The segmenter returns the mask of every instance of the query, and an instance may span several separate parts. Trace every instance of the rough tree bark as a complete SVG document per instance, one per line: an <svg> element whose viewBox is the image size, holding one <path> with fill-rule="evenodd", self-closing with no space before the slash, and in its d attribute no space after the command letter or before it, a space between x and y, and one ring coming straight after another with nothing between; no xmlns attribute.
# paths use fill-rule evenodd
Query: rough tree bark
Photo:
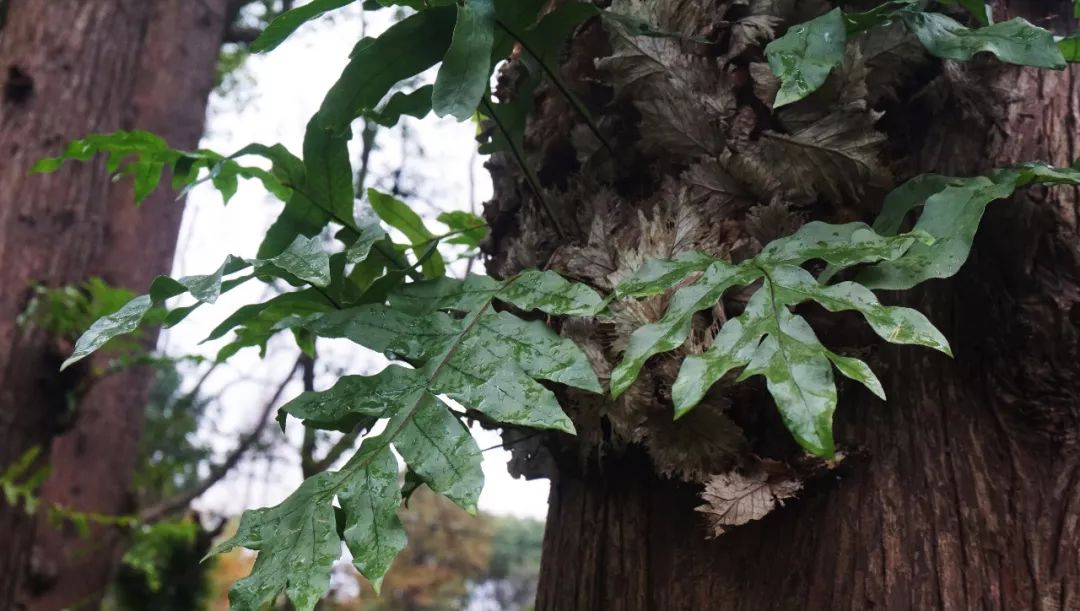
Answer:
<svg viewBox="0 0 1080 611"><path fill-rule="evenodd" d="M848 324L817 327L824 344L862 348L878 372L890 400L885 404L844 383L835 425L843 463L806 468L801 494L762 518L710 539L700 496L704 474L751 469L770 459L796 466L800 460L762 387L722 384L710 409L685 427L668 422L674 358L654 357L630 398L614 403L567 395L581 434L578 439L551 438L524 451L517 469L534 461L553 478L537 610L749 609L1080 609L1080 209L1075 188L1031 189L990 207L970 261L958 277L884 300L918 307L951 339L955 360L912 348L882 347ZM615 144L614 162L589 143L572 111L553 90L542 90L528 135L530 157L548 188L546 198L565 228L558 237L508 159L492 160L497 196L486 212L494 228L490 267L497 275L543 264L606 289L644 256L668 256L690 246L737 256L804 220L869 220L884 189L922 171L965 176L1015 162L1038 160L1069 166L1080 153L1080 70L1056 72L1008 67L986 58L963 64L938 62L913 51L903 71L885 54L863 46L812 100L779 115L768 110L769 78L759 50L770 38L738 30L752 17L782 33L786 27L829 8L807 1L801 13L788 2L655 0L653 17L670 29L718 38L717 50L638 39L647 52L656 44L669 70L632 73L638 79L662 78L663 87L626 81L627 48L612 42L621 59L592 62L613 52L597 23L579 31L563 69ZM843 105L848 127L864 131L829 170L851 184L855 197L825 183L800 192L804 166L793 156L769 156L770 133L793 137ZM637 312L618 311L615 325L561 329L591 347L598 369L610 368L629 330L664 311L654 303ZM1077 27L1071 16L1071 2L996 2L998 19L1020 15L1063 34ZM642 3L614 0L619 11L648 12ZM738 424L745 446L727 439L729 424ZM858 128L871 109L885 113ZM737 296L724 302L729 312L740 308ZM685 76L694 95L678 91ZM814 142L843 150L843 142Z"/></svg>
<svg viewBox="0 0 1080 611"><path fill-rule="evenodd" d="M41 494L49 500L83 511L118 514L132 511L129 486L150 375L134 370L93 382L81 398L72 429L50 446L67 421L67 395L89 370L56 373L64 349L40 332L20 329L14 325L34 283L60 287L98 274L112 284L144 291L153 276L170 269L183 206L167 191L160 192L135 210L129 183L112 184L101 164L71 164L53 176L27 176L27 170L36 159L56 154L68 140L89 133L138 128L154 131L179 148L195 148L202 131L207 96L213 84L217 54L225 29L226 0L191 3L170 0L146 1L11 2L0 46L0 65L7 74L0 111L0 147L6 159L0 170L0 260L3 264L0 305L0 433L0 464L7 464L32 447L51 448L52 474ZM24 609L59 609L74 604L94 604L108 582L119 539L98 532L91 543L42 523L33 526L20 512L0 504L0 608L9 608L17 598Z"/></svg>
<svg viewBox="0 0 1080 611"><path fill-rule="evenodd" d="M122 126L124 109L133 89L139 49L151 6L147 2L101 0L82 2L67 0L59 2L11 2L0 44L0 60L4 81L3 101L0 105L0 149L5 160L0 169L0 255L3 290L0 296L0 463L8 464L32 447L47 447L66 411L66 394L77 380L78 370L62 377L56 374L62 356L44 333L19 329L16 324L34 283L62 284L78 282L87 276L91 259L99 248L108 207L109 178L100 166L77 165L47 177L27 177L28 168L38 159L55 154L68 139L90 132L114 130ZM29 518L5 504L0 507L0 532L5 543L0 551L0 607L10 608L27 569L34 529Z"/></svg>
<svg viewBox="0 0 1080 611"><path fill-rule="evenodd" d="M227 0L212 0L193 4L183 0L157 0L140 48L137 78L123 128L140 129L158 134L177 149L196 149L204 128L207 101L216 77L216 64L226 25ZM71 507L108 515L130 514L136 511L131 485L147 397L155 376L148 367L135 367L93 382L81 400L73 429L55 440L49 460L53 470L42 491L43 498ZM171 271L183 210L175 192L163 187L135 208L130 181L122 181L110 192L103 244L89 270L113 285L144 292L155 276ZM96 602L105 592L126 540L117 532L103 529L91 542L70 528L57 530L42 523L35 545L33 570L38 571L39 583L49 583L48 588L24 588L23 603L27 609L63 609L77 602ZM153 347L158 333L146 336L147 349Z"/></svg>

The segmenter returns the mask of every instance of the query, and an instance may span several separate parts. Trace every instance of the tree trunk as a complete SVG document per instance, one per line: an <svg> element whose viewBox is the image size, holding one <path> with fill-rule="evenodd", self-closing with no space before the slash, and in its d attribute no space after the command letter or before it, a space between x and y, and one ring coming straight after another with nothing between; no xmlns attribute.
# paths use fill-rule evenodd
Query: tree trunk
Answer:
<svg viewBox="0 0 1080 611"><path fill-rule="evenodd" d="M195 150L203 132L207 101L215 80L217 60L224 33L227 0L213 0L193 4L184 0L158 0L141 48L139 72L124 128L145 130L160 135L174 148ZM155 375L149 366L139 366L95 381L80 401L74 428L54 441L50 459L53 470L42 491L43 498L72 508L109 515L130 515L137 511L131 488L146 402ZM136 208L130 182L125 179L111 191L103 244L90 270L111 284L144 293L155 276L170 273L184 206L173 190L162 187ZM64 609L76 602L96 604L105 593L127 539L120 532L99 526L90 540L71 529L55 529L41 523L34 556L47 564L37 567L56 579L44 590L24 588L23 601L27 609ZM158 334L152 331L146 339L146 348L153 349Z"/></svg>
<svg viewBox="0 0 1080 611"><path fill-rule="evenodd" d="M28 169L38 159L56 154L67 140L92 132L120 129L133 87L141 44L151 6L142 0L35 1L10 2L0 45L0 69L5 80L0 112L0 150L5 160L0 169L0 285L0 374L0 464L8 465L32 447L47 448L66 410L66 394L77 385L80 369L62 376L56 373L62 358L59 347L40 331L20 329L16 324L34 284L63 285L86 279L91 261L101 245L110 189L110 179L100 164L71 165L50 176L27 176ZM0 505L0 536L4 541L0 555L0 608L10 608L28 567L34 529L28 516L6 504Z"/></svg>
<svg viewBox="0 0 1080 611"><path fill-rule="evenodd" d="M671 364L664 356L650 360L644 383L653 411L628 435L621 407L569 396L580 434L576 441L550 438L545 449L555 458L537 610L746 609L1080 609L1080 210L1076 188L1030 188L989 208L970 261L956 278L883 299L919 308L947 335L957 356L954 360L914 348L874 346L871 359L890 400L883 404L861 389L843 383L835 423L838 446L847 456L839 466L807 481L798 497L761 518L712 538L700 507L701 479L672 466L670 441L689 438L654 415L670 413ZM616 141L619 162L598 179L583 174L605 166L582 160L580 141L566 138L576 120L554 91L541 91L530 135L532 159L551 188L546 197L566 226L594 226L593 235L569 234L570 247L560 245L506 160L493 161L497 203L486 211L495 228L492 268L503 275L538 260L603 288L620 262L614 252L648 248L653 235L637 230L637 241L624 241L639 212L655 215L656 200L676 194L663 181L699 186L703 182L684 170L711 155L684 153L676 140L650 139L649 88L607 98L593 88L579 88ZM1080 70L1057 72L1009 67L983 57L967 65L919 60L913 74L878 72L899 81L895 96L867 97L873 108L886 112L875 128L887 137L875 156L889 159L894 183L920 172L964 176L1031 159L1069 166L1080 152ZM733 158L752 159L764 130L784 130L784 120L754 101L746 83L762 81L753 52L716 65L734 75L738 108L729 113L721 165L731 170ZM758 457L792 461L790 445L763 390L747 382L723 390L727 416L739 426ZM750 180L743 181L753 205L796 207L803 219L872 219L881 191L862 184L865 203L839 204L820 191L812 203L798 208ZM704 199L704 215L718 246L743 240L761 219L727 200ZM591 71L591 58L608 54L594 24L578 34L563 72L568 81L612 77ZM1013 2L995 6L998 20L1018 15L1062 33L1075 29L1073 18L1046 19L1047 13L1071 16L1071 4ZM837 326L817 329L824 344L851 345L852 331ZM763 168L775 182L796 171L797 160L786 159ZM678 112L708 115L709 83L698 80L698 107ZM670 1L656 5L720 6L714 14L735 22L722 3ZM610 189L602 206L590 193ZM778 33L797 20L786 14ZM689 33L716 35L705 27Z"/></svg>
<svg viewBox="0 0 1080 611"><path fill-rule="evenodd" d="M224 30L225 0L191 4L177 1L59 1L46 3L13 1L0 44L0 65L6 72L4 100L0 108L0 147L7 161L0 168L0 255L3 290L0 299L0 412L0 465L7 465L31 447L51 448L52 475L41 493L46 499L74 509L114 515L133 511L129 485L151 375L137 369L94 381L79 401L73 429L53 443L67 417L67 395L90 372L86 366L64 374L56 373L65 349L40 332L17 329L14 323L35 283L61 287L97 274L113 285L145 291L154 275L169 272L183 207L168 190L157 193L136 210L127 180L113 186L102 164L70 164L52 176L26 176L35 160L57 154L68 140L91 133L141 128L159 133L177 148L195 148L202 131L206 100L213 83L217 55ZM56 532L42 521L34 527L21 512L0 504L0 539L5 542L0 563L0 608L8 608L17 597L26 609L57 609L74 604L92 604L104 593L119 546L115 533L98 532L88 541L67 530Z"/></svg>

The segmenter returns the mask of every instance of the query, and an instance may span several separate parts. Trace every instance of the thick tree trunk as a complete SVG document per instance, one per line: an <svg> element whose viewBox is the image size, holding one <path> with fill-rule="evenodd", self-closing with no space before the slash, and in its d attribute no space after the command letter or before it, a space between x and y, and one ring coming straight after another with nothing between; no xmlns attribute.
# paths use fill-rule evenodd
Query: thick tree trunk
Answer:
<svg viewBox="0 0 1080 611"><path fill-rule="evenodd" d="M0 411L0 464L9 464L32 447L47 448L67 408L66 395L78 381L79 370L61 377L56 372L62 357L57 346L41 331L19 329L16 323L34 284L63 285L85 279L101 242L109 207L110 179L100 164L72 165L51 176L27 176L28 169L38 159L56 154L67 140L86 134L120 129L134 85L139 53L151 6L142 0L64 0L51 2L11 1L0 44L0 69L5 83L0 104L0 150L4 160L0 167L0 286ZM28 566L34 529L28 516L4 503L0 507L0 608L10 608Z"/></svg>
<svg viewBox="0 0 1080 611"><path fill-rule="evenodd" d="M873 361L890 400L883 404L858 388L843 384L836 423L838 445L848 456L837 469L807 482L799 496L763 518L711 539L699 507L701 484L662 476L652 448L607 443L618 424L572 443L562 440L550 444L556 458L537 610L763 609L1080 609L1080 229L1077 191L1071 188L1029 189L989 209L970 261L958 277L902 295L883 296L922 309L952 342L956 359L909 348L877 347ZM899 102L882 102L887 146L903 159L899 178L924 171L966 176L1011 163L1037 159L1068 166L1080 153L1080 69L1057 72L1003 67L988 59L967 66L949 65L931 81L901 90ZM514 270L522 242L536 249L535 220L527 220L496 164L497 190L495 269ZM752 424L773 406L756 391L731 395L733 417L751 435L754 451L766 456L784 443L752 435L771 428ZM1049 12L1068 16L1069 3L1013 3L1005 10L1065 32L1075 24L1039 19ZM567 117L553 102L532 131L546 151L560 149L550 125ZM622 184L617 205L643 208ZM743 219L722 217L722 207L710 221L718 225ZM548 195L557 206L581 196ZM558 175L573 184L574 163ZM835 340L835 330L819 332L826 345ZM837 218L818 207L811 216ZM680 167L664 172L687 180ZM574 258L554 255L554 267ZM588 212L610 214L611 206Z"/></svg>
<svg viewBox="0 0 1080 611"><path fill-rule="evenodd" d="M88 372L86 368L62 375L56 372L64 349L40 332L17 329L14 323L35 283L58 287L98 274L114 285L144 291L154 275L169 272L183 208L167 190L154 195L138 209L133 206L130 183L112 184L101 164L70 164L53 176L27 176L28 167L37 159L56 154L68 140L90 133L143 128L163 135L174 147L195 148L202 131L207 96L212 86L217 55L224 30L225 0L191 3L168 0L154 2L94 1L21 2L13 1L0 44L0 64L7 76L0 114L0 147L6 160L0 168L0 259L3 263L0 300L0 426L0 465L6 465L32 447L51 449L52 474L41 494L47 499L81 511L120 514L133 511L129 486L150 376L148 371L132 370L93 382L80 399L73 429L51 445L67 417L67 396ZM58 609L74 604L93 604L104 592L121 541L111 533L97 532L91 540L81 539L72 532L54 532L44 521L34 527L20 511L0 503L0 608L8 608L17 597L26 609Z"/></svg>
<svg viewBox="0 0 1080 611"><path fill-rule="evenodd" d="M177 149L195 150L203 132L207 101L215 79L218 54L225 28L226 0L212 0L194 4L184 0L157 0L142 46L138 76L124 129L140 129L158 134ZM52 473L42 490L42 498L70 507L107 515L131 514L136 511L131 486L146 401L155 373L146 366L128 369L94 382L81 400L73 429L55 440L50 457ZM171 189L161 188L136 208L130 183L124 180L111 191L103 244L91 268L91 274L100 276L111 285L144 292L155 276L170 272L184 206ZM98 526L90 540L69 528L58 530L40 523L34 555L41 562L34 567L49 584L45 589L25 588L22 597L26 609L65 609L75 603L94 603L103 597L125 543L122 533ZM152 350L157 334L146 337L146 347Z"/></svg>

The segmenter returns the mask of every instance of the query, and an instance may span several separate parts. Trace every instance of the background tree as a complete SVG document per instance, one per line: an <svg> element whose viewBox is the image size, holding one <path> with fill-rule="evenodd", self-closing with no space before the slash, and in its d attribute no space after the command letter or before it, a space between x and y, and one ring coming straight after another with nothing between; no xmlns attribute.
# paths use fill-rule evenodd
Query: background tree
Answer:
<svg viewBox="0 0 1080 611"><path fill-rule="evenodd" d="M32 447L47 447L57 432L56 420L67 411L66 391L77 384L69 374L65 380L55 374L59 353L42 332L21 333L15 323L35 282L73 283L92 274L91 261L100 248L109 208L110 180L99 168L86 166L46 181L27 179L27 168L69 138L90 131L103 131L123 126L135 83L143 34L153 7L145 2L7 3L0 49L0 60L5 72L0 140L6 159L0 178L4 193L0 208L0 261L4 261L4 286L0 332L5 347L0 362L3 379L0 463L9 464ZM35 530L20 509L0 506L0 532L6 543L0 563L0 606L12 607L17 590L29 574ZM67 247L60 249L46 246L62 235Z"/></svg>
<svg viewBox="0 0 1080 611"><path fill-rule="evenodd" d="M221 533L219 529L207 530L199 523L198 516L176 520L161 522L141 531L127 551L118 569L103 607L110 611L135 611L149 608L172 611L196 611L208 608L213 590L212 573L217 567L217 561L202 562L215 537Z"/></svg>
<svg viewBox="0 0 1080 611"><path fill-rule="evenodd" d="M469 582L481 575L490 562L492 550L492 532L490 520L487 516L477 519L426 488L419 488L410 498L408 508L401 517L412 542L395 561L395 565L383 585L381 596L376 596L364 583L366 592L364 608L409 611L462 608L467 598Z"/></svg>
<svg viewBox="0 0 1080 611"><path fill-rule="evenodd" d="M473 516L425 487L421 487L410 496L407 507L402 513L402 520L411 543L396 559L382 586L380 595L375 593L368 582L346 568L339 577L340 586L336 587L321 604L324 609L338 611L413 611L463 609L511 611L530 609L535 596L544 524L535 520L485 514ZM238 571L233 566L241 560L232 553L221 558L222 562L214 572L224 577L218 583L219 597L214 608L228 609L226 594L231 585L250 571L250 565ZM354 587L360 589L356 595L349 593ZM355 586L346 582L356 578Z"/></svg>
<svg viewBox="0 0 1080 611"><path fill-rule="evenodd" d="M462 608L507 611L531 609L535 596L544 524L538 521L507 516L495 516L483 513L473 516L423 486L411 495L402 519L411 544L397 557L378 596L363 579L357 608L366 610L415 611Z"/></svg>
<svg viewBox="0 0 1080 611"><path fill-rule="evenodd" d="M205 395L204 383L220 364L209 364L190 388L182 388L181 368L204 361L203 357L176 357L146 352L143 337L120 338L104 350L111 367L99 375L105 376L140 365L151 371L155 379L147 403L132 491L135 503L130 515L93 514L41 498L39 486L50 467L23 466L17 473L3 472L0 481L8 504L42 516L42 523L79 532L70 540L68 553L76 557L95 553L100 544L89 536L91 525L119 527L113 532L127 549L113 578L106 609L196 609L206 607L211 590L210 573L216 563L203 560L228 520L224 517L194 513L189 506L194 499L227 476L243 461L274 446L267 442L267 422L298 367L294 367L275 388L270 388L252 429L239 436L231 449L216 461L211 446L199 434L212 423L209 412L220 411L219 397ZM93 320L116 311L133 296L128 290L112 288L96 277L80 287L38 288L20 323L48 332L58 343L71 343Z"/></svg>
<svg viewBox="0 0 1080 611"><path fill-rule="evenodd" d="M489 602L483 609L497 609L501 611L522 611L533 608L536 596L544 531L544 523L538 520L496 516L493 520L493 526L491 559L484 574L477 578L473 591L472 600Z"/></svg>
<svg viewBox="0 0 1080 611"><path fill-rule="evenodd" d="M9 464L33 447L51 448L47 461L53 472L42 494L54 503L114 515L134 509L129 488L142 419L141 413L152 376L138 367L96 380L93 372L106 366L101 362L64 375L54 373L64 349L40 331L21 329L15 324L35 285L62 286L98 274L114 285L144 290L154 276L170 269L183 207L168 190L152 195L140 210L132 206L129 182L114 187L102 165L89 166L45 180L26 176L34 161L54 153L73 137L122 129L148 129L181 148L195 149L202 132L207 97L214 82L218 49L224 40L244 40L240 11L248 2L213 0L192 6L183 2L36 2L15 0L1 4L0 63L4 71L4 95L0 110L0 146L7 158L0 175L4 195L0 197L0 252L5 290L0 300L0 335L6 347L0 361L0 447L0 464ZM0 538L9 542L0 558L0 606L10 605L19 587L24 605L50 609L101 596L112 566L100 558L116 556L115 541L106 536L103 553L67 559L76 532L54 532L45 524L30 529L22 512L0 504ZM146 336L149 347L156 336Z"/></svg>

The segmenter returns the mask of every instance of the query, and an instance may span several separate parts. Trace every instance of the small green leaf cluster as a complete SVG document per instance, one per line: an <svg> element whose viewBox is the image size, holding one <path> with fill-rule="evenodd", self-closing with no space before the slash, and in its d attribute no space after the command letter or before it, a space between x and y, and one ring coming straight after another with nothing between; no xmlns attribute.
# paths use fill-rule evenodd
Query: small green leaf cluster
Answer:
<svg viewBox="0 0 1080 611"><path fill-rule="evenodd" d="M784 35L770 43L765 50L770 67L781 82L773 107L780 107L804 98L823 85L831 70L842 62L847 41L854 36L876 27L900 20L914 34L929 53L942 59L969 60L978 52L990 52L1003 62L1062 70L1066 65L1064 50L1070 59L1075 56L1075 41L1062 41L1060 46L1051 33L1020 18L991 24L989 9L982 0L957 0L984 26L972 29L941 13L924 11L916 0L891 0L863 13L846 13L838 8L804 23L792 26Z"/></svg>
<svg viewBox="0 0 1080 611"><path fill-rule="evenodd" d="M837 226L813 221L790 236L768 243L758 255L737 265L696 252L687 252L672 260L650 260L615 289L619 297L645 297L657 295L693 279L675 292L662 319L635 330L611 380L611 394L617 397L631 385L649 357L681 347L689 335L694 313L712 308L733 287L761 283L741 314L723 324L707 352L685 358L671 390L676 418L683 416L700 402L709 388L730 372L742 368L738 381L761 374L789 430L806 450L821 457L833 456L832 418L837 398L832 369L864 385L883 400L885 391L867 364L857 358L836 354L822 345L805 319L790 310L803 302L815 302L829 312L857 311L878 336L890 343L927 346L952 356L947 340L923 315L913 309L881 305L871 289L909 289L926 280L953 276L967 259L978 225L989 202L1009 197L1018 188L1034 183L1080 185L1080 169L1029 163L995 171L988 176L957 178L934 175L917 176L890 193L873 228L857 222ZM812 259L829 265L817 279L801 266ZM898 233L909 213L917 207L923 208L911 231ZM835 274L857 266L854 280L828 284Z"/></svg>
<svg viewBox="0 0 1080 611"><path fill-rule="evenodd" d="M669 261L653 260L617 288L620 295L639 297L661 293L693 274L700 274L694 282L676 291L662 319L634 331L622 360L612 373L611 391L615 397L627 389L650 356L680 347L688 337L694 313L713 307L730 287L762 282L741 315L724 323L708 352L686 358L672 389L676 417L682 416L700 402L708 388L733 369L745 367L739 380L762 374L786 424L800 444L814 454L828 457L833 455L832 417L836 404L836 388L832 376L832 366L884 398L883 388L864 361L831 353L818 340L806 320L789 309L805 301L815 301L831 312L851 310L860 312L877 334L887 341L923 345L950 353L947 341L924 316L911 309L881 305L867 288L851 281L825 287L800 265L811 260L822 260L840 271L859 264L893 261L903 256L916 242L931 243L928 235L918 231L885 238L860 222L837 226L813 221L786 238L771 242L755 257L737 265L693 252Z"/></svg>
<svg viewBox="0 0 1080 611"><path fill-rule="evenodd" d="M3 491L5 500L9 506L16 507L22 505L27 513L32 514L36 511L39 501L36 495L37 490L48 476L49 471L46 467L33 468L40 454L40 448L34 447L5 468L0 475L0 487Z"/></svg>
<svg viewBox="0 0 1080 611"><path fill-rule="evenodd" d="M22 510L32 515L42 512L52 526L66 525L73 526L82 537L90 537L90 524L113 526L124 528L134 527L138 522L136 517L123 515L108 515L91 512L83 512L74 510L41 498L37 493L49 475L50 469L47 465L40 465L41 449L35 446L24 453L0 473L0 489L3 493L3 501L11 507Z"/></svg>
<svg viewBox="0 0 1080 611"><path fill-rule="evenodd" d="M288 199L288 191L277 176L261 168L239 165L232 157L226 157L209 150L186 152L173 149L160 137L151 133L137 130L93 135L71 142L61 156L38 161L30 171L37 173L51 173L56 171L67 161L89 161L99 154L107 155L106 168L112 174L127 175L133 177L135 202L140 203L158 187L167 169L171 172L173 188L183 193L199 182L210 179L227 204L237 190L239 178L258 179L267 190L280 198ZM199 178L204 169L208 172Z"/></svg>
<svg viewBox="0 0 1080 611"><path fill-rule="evenodd" d="M74 342L94 321L119 309L134 297L129 290L109 286L101 278L93 277L77 286L68 286L53 288L35 287L33 296L19 319L19 325L31 324L42 329L59 338Z"/></svg>
<svg viewBox="0 0 1080 611"><path fill-rule="evenodd" d="M112 339L136 331L155 305L163 306L167 300L187 293L196 299L195 305L172 309L165 317L165 326L172 326L180 322L200 305L215 302L221 294L257 276L281 278L297 283L309 282L316 287L329 285L329 257L315 240L297 236L293 243L279 255L266 260L254 259L246 260L230 256L211 274L188 276L177 279L161 276L154 280L148 294L133 298L116 311L95 321L79 338L71 355L61 367L66 368L96 351ZM225 280L226 276L248 269L254 268L253 274Z"/></svg>
<svg viewBox="0 0 1080 611"><path fill-rule="evenodd" d="M136 572L144 579L147 587L152 592L158 592L169 577L166 572L169 568L170 554L177 548L185 549L193 546L200 526L190 517L179 519L161 521L133 529L131 545L124 554L122 561L126 569Z"/></svg>

